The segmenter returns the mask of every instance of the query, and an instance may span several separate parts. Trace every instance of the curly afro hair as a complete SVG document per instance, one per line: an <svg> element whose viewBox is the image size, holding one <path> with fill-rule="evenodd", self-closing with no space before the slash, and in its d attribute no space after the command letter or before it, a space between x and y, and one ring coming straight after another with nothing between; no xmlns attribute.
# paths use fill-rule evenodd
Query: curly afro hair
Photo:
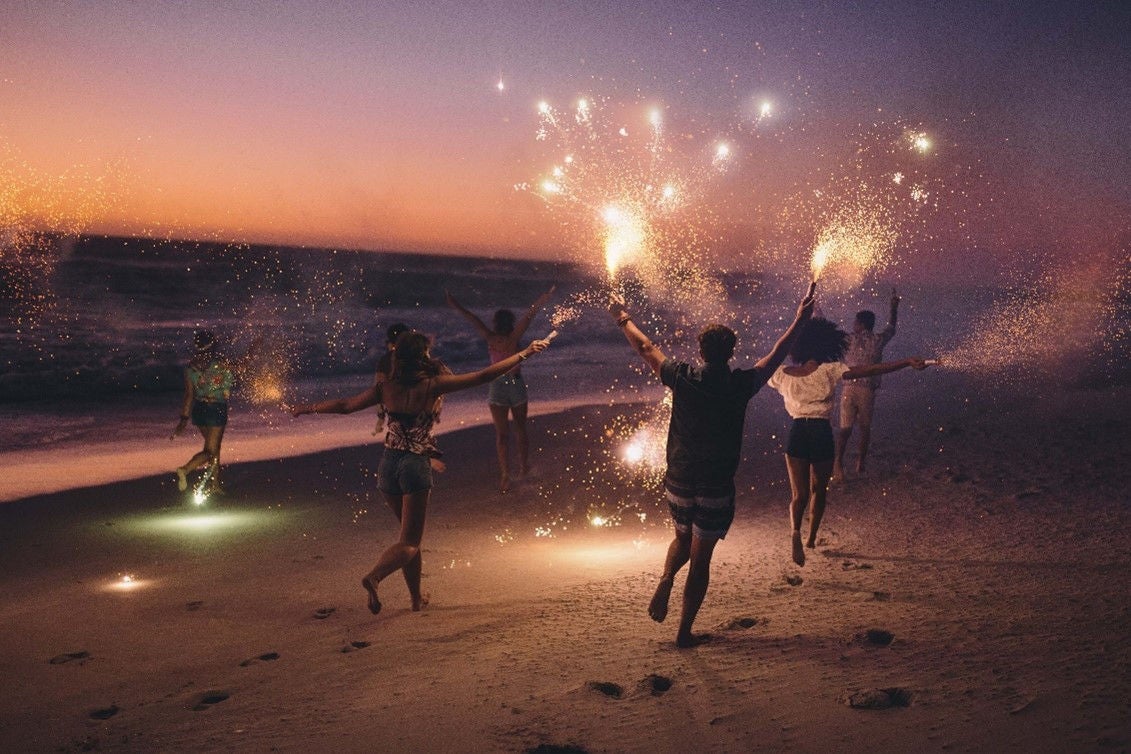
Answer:
<svg viewBox="0 0 1131 754"><path fill-rule="evenodd" d="M822 318L814 318L807 321L791 347L790 354L791 360L798 365L811 360L821 363L828 363L842 360L848 345L848 335L833 322Z"/></svg>

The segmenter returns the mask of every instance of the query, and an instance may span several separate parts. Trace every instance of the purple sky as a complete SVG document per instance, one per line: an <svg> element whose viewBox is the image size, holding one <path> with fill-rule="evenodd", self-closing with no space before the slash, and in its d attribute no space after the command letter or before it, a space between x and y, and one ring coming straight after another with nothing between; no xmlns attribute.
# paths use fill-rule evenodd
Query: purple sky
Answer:
<svg viewBox="0 0 1131 754"><path fill-rule="evenodd" d="M866 137L912 123L933 136L934 177L963 198L943 202L932 236L970 245L1104 243L1126 232L1131 152L1128 148L1131 6L1126 3L853 3L493 2L241 2L9 2L0 31L0 157L11 182L28 175L57 177L58 213L82 197L73 175L104 176L112 189L87 215L91 229L273 242L548 256L573 242L539 202L513 185L536 179L552 157L534 138L541 99L567 108L580 96L600 97L619 107L663 107L682 136L733 139L739 148L735 168L717 188L724 233L753 244L770 232L762 219L788 213L791 197L834 176ZM775 121L755 129L750 125L762 98L775 102Z"/></svg>

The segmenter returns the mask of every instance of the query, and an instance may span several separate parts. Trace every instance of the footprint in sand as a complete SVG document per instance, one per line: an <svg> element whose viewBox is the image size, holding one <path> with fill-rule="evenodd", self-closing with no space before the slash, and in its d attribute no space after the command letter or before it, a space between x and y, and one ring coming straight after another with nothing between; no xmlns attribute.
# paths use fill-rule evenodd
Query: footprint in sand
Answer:
<svg viewBox="0 0 1131 754"><path fill-rule="evenodd" d="M79 660L81 664L92 656L86 651L64 653L53 657L48 661L51 664L57 665Z"/></svg>
<svg viewBox="0 0 1131 754"><path fill-rule="evenodd" d="M256 657L247 659L240 663L240 667L246 667L262 661L273 661L279 659L280 655L276 652L267 652Z"/></svg>
<svg viewBox="0 0 1131 754"><path fill-rule="evenodd" d="M588 754L588 751L582 747L572 744L543 744L525 750L523 754Z"/></svg>
<svg viewBox="0 0 1131 754"><path fill-rule="evenodd" d="M323 607L318 609L313 613L313 617L321 620L326 618L333 614L336 610L336 607Z"/></svg>
<svg viewBox="0 0 1131 754"><path fill-rule="evenodd" d="M206 692L201 696L196 705L191 708L194 711L200 711L208 709L212 706L228 699L230 695L227 691L212 690Z"/></svg>
<svg viewBox="0 0 1131 754"><path fill-rule="evenodd" d="M877 601L891 601L891 593L883 591L873 591L873 599Z"/></svg>
<svg viewBox="0 0 1131 754"><path fill-rule="evenodd" d="M864 643L873 646L879 646L886 647L891 645L895 637L893 633L883 629L873 628L867 630L862 634L857 634L855 638L858 642Z"/></svg>
<svg viewBox="0 0 1131 754"><path fill-rule="evenodd" d="M656 674L648 674L640 683L640 688L654 696L659 696L665 693L672 688L673 682L670 678Z"/></svg>
<svg viewBox="0 0 1131 754"><path fill-rule="evenodd" d="M200 609L204 605L204 601L200 600L197 600L186 603L185 608L188 611L195 611Z"/></svg>
<svg viewBox="0 0 1131 754"><path fill-rule="evenodd" d="M358 641L352 641L341 648L340 653L348 653L357 650L366 648L372 645L371 643L366 641L356 640Z"/></svg>
<svg viewBox="0 0 1131 754"><path fill-rule="evenodd" d="M844 704L856 709L887 709L893 707L909 707L911 700L911 692L907 689L896 687L877 689L849 690L841 697Z"/></svg>
<svg viewBox="0 0 1131 754"><path fill-rule="evenodd" d="M863 564L850 561L844 561L842 564L842 570L846 571L855 570L869 570L874 567L870 564Z"/></svg>
<svg viewBox="0 0 1131 754"><path fill-rule="evenodd" d="M585 685L588 689L600 692L611 698L619 699L623 696L624 690L621 686L615 683L609 682L590 681Z"/></svg>
<svg viewBox="0 0 1131 754"><path fill-rule="evenodd" d="M760 624L764 624L768 623L768 619L760 619L752 617L738 617L719 626L720 630L729 631L746 630L754 627Z"/></svg>
<svg viewBox="0 0 1131 754"><path fill-rule="evenodd" d="M108 707L95 709L89 712L89 717L93 719L104 720L111 718L119 712L120 708L116 705L113 704Z"/></svg>
<svg viewBox="0 0 1131 754"><path fill-rule="evenodd" d="M785 577L785 581L791 586L800 586L803 582L803 578L798 575L789 575Z"/></svg>

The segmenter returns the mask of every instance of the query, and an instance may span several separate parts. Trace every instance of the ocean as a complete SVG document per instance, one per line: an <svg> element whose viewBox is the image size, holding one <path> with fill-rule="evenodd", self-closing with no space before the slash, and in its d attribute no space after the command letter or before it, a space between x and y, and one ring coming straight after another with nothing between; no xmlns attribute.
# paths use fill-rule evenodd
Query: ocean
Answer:
<svg viewBox="0 0 1131 754"><path fill-rule="evenodd" d="M25 461L40 452L113 454L116 447L164 440L179 414L183 371L195 328L212 328L229 355L242 355L260 338L253 373L245 376L233 395L230 431L263 437L291 432L286 404L357 393L369 385L390 323L403 322L434 337L433 353L459 373L487 365L486 347L471 325L444 303L446 289L487 323L498 307L523 312L540 294L557 285L552 302L533 320L528 339L559 329L552 347L525 366L532 402L575 403L657 399L663 392L605 313L605 270L576 263L266 246L241 246L98 236L42 236L0 256L0 453ZM1048 362L1047 336L1014 327L1015 312L1033 310L1032 303L989 286L957 288L903 281L899 331L886 356L962 354L964 369L984 372L987 379L1014 379L1007 370L1018 354L1035 364ZM714 271L718 300L702 301L629 284L630 302L643 328L673 357L695 360L695 335L707 319L733 326L740 334L735 366L748 366L767 351L791 317L806 281L742 271ZM847 326L857 309L873 308L881 327L886 320L891 281L874 278L841 293L826 287L820 295L821 313ZM455 415L486 421L485 386L450 397ZM187 444L170 454L169 469L181 461ZM1049 298L1062 309L1070 297ZM1069 346L1084 340L1065 338Z"/></svg>

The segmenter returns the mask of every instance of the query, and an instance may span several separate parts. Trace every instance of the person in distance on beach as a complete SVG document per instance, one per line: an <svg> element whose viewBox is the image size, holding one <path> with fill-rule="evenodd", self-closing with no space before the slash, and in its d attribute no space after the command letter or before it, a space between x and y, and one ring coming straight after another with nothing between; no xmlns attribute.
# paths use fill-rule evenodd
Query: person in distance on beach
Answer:
<svg viewBox="0 0 1131 754"><path fill-rule="evenodd" d="M173 439L182 433L190 420L199 429L204 441L203 448L185 464L175 470L178 490L184 492L188 486L188 474L202 467L206 467L203 492L210 495L225 494L220 482L220 454L222 441L228 418L228 404L236 373L250 354L238 363L228 361L218 352L216 335L210 330L197 330L194 334L194 352L184 373L184 396L179 420L169 439Z"/></svg>
<svg viewBox="0 0 1131 754"><path fill-rule="evenodd" d="M489 388L488 401L496 434L496 448L500 471L499 490L506 493L510 487L509 441L513 416L513 426L519 463L518 470L519 476L525 476L529 469L529 457L527 425L528 393L521 369L516 368L494 379ZM460 304L450 292L445 291L446 302L469 321L486 342L490 360L492 364L508 357L517 351L517 345L534 318L554 293L556 286L552 287L538 298L521 318L516 320L514 312L508 309L499 309L493 316L493 327L489 328L473 313Z"/></svg>
<svg viewBox="0 0 1131 754"><path fill-rule="evenodd" d="M835 437L836 443L832 482L844 480L844 455L854 427L859 427L859 448L856 469L858 474L865 474L875 396L881 385L881 377L875 376L863 378L844 379L840 403L840 427ZM878 333L874 332L876 314L869 310L860 311L855 318L852 331L848 335L848 345L844 361L850 367L874 365L883 361L883 347L895 336L899 306L901 299L893 288L891 297L888 324Z"/></svg>
<svg viewBox="0 0 1131 754"><path fill-rule="evenodd" d="M784 359L796 334L813 313L815 283L798 306L794 320L772 349L750 369L732 369L729 365L738 338L732 330L720 324L709 325L699 335L699 351L705 365L698 367L669 358L635 325L620 295L611 293L609 311L629 342L672 393L672 410L667 439L667 466L663 484L675 527L675 537L669 545L661 578L647 611L652 619L662 623L666 618L674 577L685 564L689 564L676 643L680 649L697 645L706 637L692 633L692 626L708 588L710 563L716 543L725 536L734 518L735 491L734 478L740 458L745 413L749 400L762 387Z"/></svg>
<svg viewBox="0 0 1131 754"><path fill-rule="evenodd" d="M848 344L848 336L833 323L823 318L815 318L807 322L790 349L791 365L780 366L767 383L781 394L787 411L793 420L788 439L785 458L792 494L790 507L792 558L797 565L804 565L805 559L800 530L806 509L811 503L809 531L806 546L811 549L815 547L817 533L826 507L827 489L833 467L835 447L829 416L832 410L836 386L840 380L871 377L910 367L920 371L928 365L922 358L912 358L863 366L850 367L842 361Z"/></svg>
<svg viewBox="0 0 1131 754"><path fill-rule="evenodd" d="M378 486L387 504L400 522L399 540L382 552L375 566L362 580L370 612L377 614L381 609L377 588L382 580L397 570L403 570L414 612L421 609L428 602L421 592L421 544L432 483L431 457L434 449L431 431L439 399L445 394L485 384L548 347L546 341L539 340L482 370L461 374L445 373L446 368L431 356L429 338L412 330L401 335L396 342L392 371L388 379L375 381L370 388L355 396L296 406L293 411L295 416L312 413L350 413L381 403L388 413L385 447L378 469Z"/></svg>

